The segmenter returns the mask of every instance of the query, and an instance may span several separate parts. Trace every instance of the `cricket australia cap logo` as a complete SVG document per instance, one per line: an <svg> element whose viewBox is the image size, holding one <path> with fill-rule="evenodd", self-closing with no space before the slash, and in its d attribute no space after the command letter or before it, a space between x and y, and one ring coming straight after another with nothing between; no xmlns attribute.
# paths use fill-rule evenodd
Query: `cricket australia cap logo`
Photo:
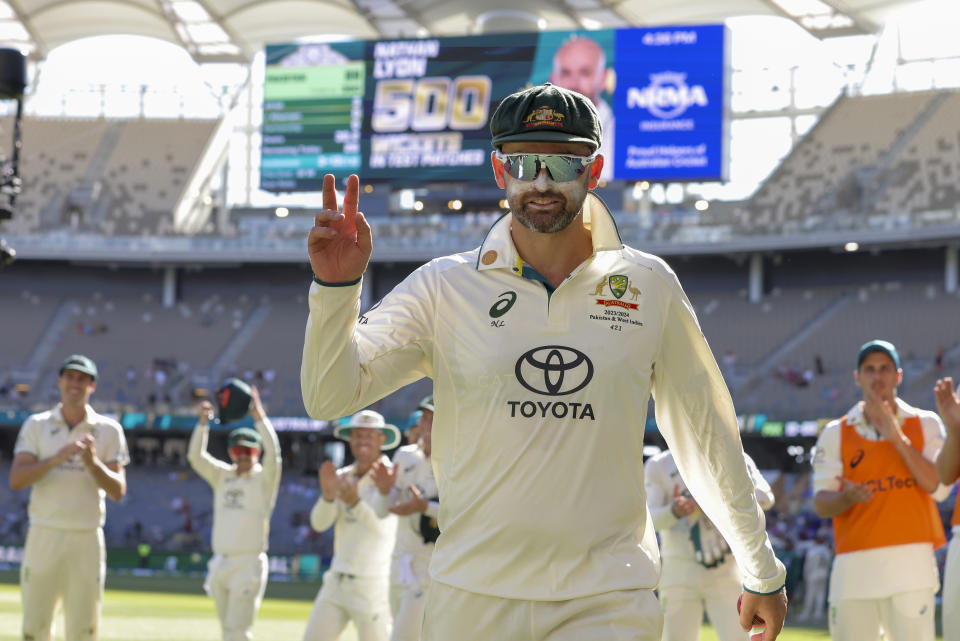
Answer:
<svg viewBox="0 0 960 641"><path fill-rule="evenodd" d="M561 396L574 393L584 388L592 379L594 372L594 364L583 352L566 346L549 345L532 349L522 355L516 362L515 373L518 380L523 387L534 393L549 396Z"/></svg>
<svg viewBox="0 0 960 641"><path fill-rule="evenodd" d="M621 300L626 294L630 300L637 301L643 293L638 288L632 285L628 276L621 274L614 274L607 277L600 281L592 291L591 295L597 297L603 297L607 288L614 299L601 298L597 298L596 304L608 307L615 306L630 310L637 310L639 305Z"/></svg>
<svg viewBox="0 0 960 641"><path fill-rule="evenodd" d="M531 111L526 117L524 121L526 127L550 126L557 127L563 126L563 121L566 114L560 113L549 107L545 106L541 106Z"/></svg>

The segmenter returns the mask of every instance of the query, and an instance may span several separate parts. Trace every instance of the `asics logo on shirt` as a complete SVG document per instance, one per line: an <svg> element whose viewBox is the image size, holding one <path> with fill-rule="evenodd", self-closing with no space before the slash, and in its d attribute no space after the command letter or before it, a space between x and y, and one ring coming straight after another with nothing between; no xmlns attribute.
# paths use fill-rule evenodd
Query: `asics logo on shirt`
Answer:
<svg viewBox="0 0 960 641"><path fill-rule="evenodd" d="M863 459L865 455L865 451L862 449L858 449L857 453L854 456L850 461L850 468L856 468L860 463Z"/></svg>
<svg viewBox="0 0 960 641"><path fill-rule="evenodd" d="M548 396L560 396L572 394L586 387L592 379L594 372L593 362L581 351L566 346L548 345L529 350L518 359L515 366L515 373L518 380L523 387L532 392Z"/></svg>

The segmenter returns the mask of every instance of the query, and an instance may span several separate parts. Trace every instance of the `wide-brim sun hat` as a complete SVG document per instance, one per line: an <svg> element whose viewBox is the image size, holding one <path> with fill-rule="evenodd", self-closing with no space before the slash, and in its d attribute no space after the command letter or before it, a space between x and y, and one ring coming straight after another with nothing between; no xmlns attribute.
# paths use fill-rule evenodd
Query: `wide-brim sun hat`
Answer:
<svg viewBox="0 0 960 641"><path fill-rule="evenodd" d="M400 430L395 426L386 422L381 414L372 410L363 410L353 415L345 424L336 426L334 430L334 437L343 440L349 440L351 431L356 428L378 429L386 436L385 440L381 447L381 451L392 449L400 444L401 438Z"/></svg>

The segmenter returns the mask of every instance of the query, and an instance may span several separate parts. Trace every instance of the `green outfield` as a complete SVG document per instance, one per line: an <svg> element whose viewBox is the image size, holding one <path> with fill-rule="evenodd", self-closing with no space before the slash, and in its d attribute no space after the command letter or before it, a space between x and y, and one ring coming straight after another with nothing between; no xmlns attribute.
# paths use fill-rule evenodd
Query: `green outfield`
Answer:
<svg viewBox="0 0 960 641"><path fill-rule="evenodd" d="M219 628L212 600L200 595L116 590L107 590L104 601L100 641L216 641L220 639ZM253 633L255 641L297 641L301 639L312 603L305 600L265 599ZM20 619L19 591L16 585L0 585L0 641L19 641ZM784 641L822 641L830 637L825 630L790 627L779 637ZM704 626L701 641L716 641L716 636L709 626ZM348 628L340 641L357 641L352 628ZM62 633L55 638L59 641L63 640Z"/></svg>

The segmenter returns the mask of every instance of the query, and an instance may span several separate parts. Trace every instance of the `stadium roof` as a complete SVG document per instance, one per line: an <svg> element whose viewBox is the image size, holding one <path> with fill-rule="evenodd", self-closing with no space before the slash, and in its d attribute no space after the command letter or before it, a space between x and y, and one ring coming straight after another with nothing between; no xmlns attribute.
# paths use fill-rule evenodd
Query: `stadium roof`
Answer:
<svg viewBox="0 0 960 641"><path fill-rule="evenodd" d="M60 45L85 37L122 34L150 36L182 45L197 62L248 62L265 44L321 35L336 35L367 39L465 35L488 32L610 28L633 26L716 22L733 16L768 15L789 18L818 38L877 32L893 13L922 0L671 0L526 0L519 11L514 0L241 0L0 0L0 43L27 51L33 59L44 59L49 52Z"/></svg>

